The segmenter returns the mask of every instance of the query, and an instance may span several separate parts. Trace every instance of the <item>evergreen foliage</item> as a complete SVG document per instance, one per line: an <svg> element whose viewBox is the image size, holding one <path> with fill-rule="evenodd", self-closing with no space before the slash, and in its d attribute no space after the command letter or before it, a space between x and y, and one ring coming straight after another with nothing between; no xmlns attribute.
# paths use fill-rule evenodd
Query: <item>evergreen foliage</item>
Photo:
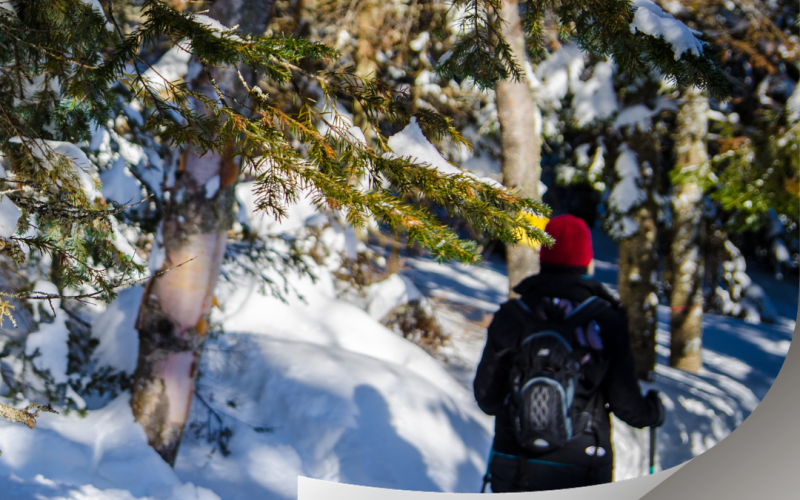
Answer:
<svg viewBox="0 0 800 500"><path fill-rule="evenodd" d="M51 140L85 144L95 123L102 127L114 117L116 95L126 95L144 105L144 124L135 127L138 139L168 148L192 147L242 159L242 170L256 179L260 208L280 218L302 188L311 187L318 204L345 211L349 223L362 226L370 219L408 233L409 238L432 250L436 257L476 261L475 243L464 241L424 209L400 200L407 194L432 199L506 241L514 241L519 227L536 240L548 240L545 234L515 217L519 211L547 212L543 205L467 176L449 176L409 159L387 158L389 149L378 125L383 122L403 126L414 116L428 137L464 142L446 118L427 110L410 111L406 93L396 91L374 78L361 78L343 71L306 71L300 66L304 61L337 58L335 48L292 36L252 36L220 26L202 15L180 13L161 1L142 1L141 23L125 32L114 15L119 6L109 2L104 15L78 0L59 2L17 2L13 11L0 12L5 60L2 72L4 112L2 153L10 160L6 183L17 187L6 195L22 210L19 234L10 239L40 252L49 252L61 257L60 284L63 288L93 287L88 295L109 300L125 278L144 270L114 246L111 219L130 207L110 207L102 198L90 199L81 185L78 170L91 164L53 151ZM151 45L165 41L189 49L201 66L196 69L209 75L211 93L189 87L181 81L165 82L165 90L147 80L144 70L148 65L140 55ZM245 66L299 102L297 113L289 113L257 86L248 87L244 101L222 93L207 71L211 66ZM336 104L340 96L360 103L378 140L375 146L366 145L349 131L338 126ZM293 92L292 87L301 77L317 82L322 95L316 100ZM351 180L366 176L372 189L359 189ZM316 129L319 122L330 125L324 134ZM22 235L33 223L39 232ZM32 298L47 298L42 295L28 294Z"/></svg>
<svg viewBox="0 0 800 500"><path fill-rule="evenodd" d="M694 85L707 89L711 95L721 97L729 93L726 78L722 72L714 50L708 45L704 46L702 56L686 52L677 57L674 50L665 39L631 29L635 11L630 0L552 0L544 1L528 0L520 3L528 56L534 63L543 59L547 53L545 32L548 16L552 15L559 38L575 40L583 50L598 57L611 57L619 67L632 76L642 76L654 67L668 78L681 85ZM521 64L514 59L498 27L504 20L498 15L499 2L468 0L454 2L454 7L463 9L462 23L464 36L454 48L451 56L439 64L438 70L443 75L459 75L472 78L481 88L493 88L497 82L511 77L516 80L522 76Z"/></svg>

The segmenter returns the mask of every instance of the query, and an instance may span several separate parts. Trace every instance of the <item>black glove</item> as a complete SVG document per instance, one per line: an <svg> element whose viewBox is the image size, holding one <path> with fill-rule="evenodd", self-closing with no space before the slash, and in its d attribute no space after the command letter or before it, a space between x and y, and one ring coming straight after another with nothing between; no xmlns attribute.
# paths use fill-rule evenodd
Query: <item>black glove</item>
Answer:
<svg viewBox="0 0 800 500"><path fill-rule="evenodd" d="M651 427L658 427L662 426L665 420L666 415L666 411L664 406L659 396L659 392L655 390L651 390L646 394L645 399L653 401L658 411L658 415L657 420Z"/></svg>

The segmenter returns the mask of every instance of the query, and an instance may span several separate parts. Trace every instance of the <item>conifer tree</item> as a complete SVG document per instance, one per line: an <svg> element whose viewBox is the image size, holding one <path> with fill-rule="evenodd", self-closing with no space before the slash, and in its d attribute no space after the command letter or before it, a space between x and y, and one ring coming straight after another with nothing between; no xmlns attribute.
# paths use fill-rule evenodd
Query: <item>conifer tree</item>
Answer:
<svg viewBox="0 0 800 500"><path fill-rule="evenodd" d="M164 261L157 244L150 249L155 275L149 283L138 322L143 344L133 397L134 411L155 447L170 464L175 456L194 382L194 363L207 329L207 316L231 217L231 193L241 171L255 180L258 208L280 218L286 215L286 205L296 200L302 189L311 189L315 204L343 212L348 223L361 227L372 219L429 249L434 257L477 262L476 242L463 240L423 207L402 200L424 197L509 244L523 234L537 241L549 241L546 235L519 217L520 213L547 214L545 205L469 175L444 173L417 159L392 156L380 125L404 126L413 118L428 137L464 142L446 118L428 110L409 110L407 93L395 91L375 78L363 78L341 70L317 71L312 61L337 58L335 49L297 37L256 35L270 10L266 2L252 16L246 11L257 3L219 3L211 13L241 26L229 28L205 14L178 11L159 0L145 0L127 22L118 2L106 2L103 13L77 0L13 2L13 11L0 11L0 40L4 56L0 150L6 160L4 215L20 210L19 232L5 236L5 254L21 263L26 257L18 245L64 257L59 270L61 293L24 292L13 297L32 299L112 299L117 288L132 283L131 275L146 270L114 245L115 217L131 207L106 204L91 176L98 166L76 144L86 143L99 128L114 136L113 124L127 121L132 137L166 153L181 151L176 173L166 161L159 186L151 185L152 223L162 222ZM192 53L188 83L162 76L144 55L154 44ZM359 102L376 143L366 145L360 132L337 117L338 99ZM315 100L297 92L298 81L313 82L320 92ZM352 183L353 178L366 178L366 185ZM276 98L261 90L268 83ZM328 123L324 133L316 128L320 122ZM35 418L34 406L24 413ZM296 107L282 106L294 99Z"/></svg>

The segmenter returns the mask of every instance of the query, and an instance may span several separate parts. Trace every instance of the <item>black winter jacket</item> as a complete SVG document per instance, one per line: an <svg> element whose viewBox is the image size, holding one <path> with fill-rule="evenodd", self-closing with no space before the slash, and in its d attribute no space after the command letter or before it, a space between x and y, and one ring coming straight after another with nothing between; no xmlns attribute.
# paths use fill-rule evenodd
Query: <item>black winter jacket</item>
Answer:
<svg viewBox="0 0 800 500"><path fill-rule="evenodd" d="M504 357L498 359L495 353L519 344L523 329L521 322L510 308L515 306L507 302L501 305L488 328L487 341L474 381L474 393L479 406L485 413L496 416L495 427L494 451L499 453L560 463L601 467L612 463L609 411L631 426L639 428L659 424L660 402L654 397L643 397L635 373L635 366L630 344L626 314L619 303L602 284L581 274L584 269L550 265L539 274L527 278L513 289L532 310L541 297L555 297L580 302L592 296L599 296L613 305L596 318L603 344L603 355L607 368L594 398L589 399L590 408L583 410L594 414L593 430L576 436L565 446L542 455L527 451L519 445L514 434L511 417L504 403L509 391L509 360ZM592 457L586 449L599 446L604 450ZM589 396L578 389L576 393L576 401Z"/></svg>

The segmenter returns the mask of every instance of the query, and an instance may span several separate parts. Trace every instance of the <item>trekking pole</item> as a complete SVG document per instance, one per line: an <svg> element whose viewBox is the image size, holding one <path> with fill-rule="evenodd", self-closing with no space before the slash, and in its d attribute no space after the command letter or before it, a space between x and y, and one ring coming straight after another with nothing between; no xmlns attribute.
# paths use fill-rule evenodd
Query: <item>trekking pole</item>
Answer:
<svg viewBox="0 0 800 500"><path fill-rule="evenodd" d="M491 476L490 471L491 464L494 454L493 445L490 449L489 457L487 461L487 469L485 474L483 478L483 485L480 493L485 493L486 487L490 484L491 480Z"/></svg>
<svg viewBox="0 0 800 500"><path fill-rule="evenodd" d="M650 475L654 474L655 468L655 462L656 440L656 427L651 425L650 430L650 453L649 460L650 458L649 473Z"/></svg>

